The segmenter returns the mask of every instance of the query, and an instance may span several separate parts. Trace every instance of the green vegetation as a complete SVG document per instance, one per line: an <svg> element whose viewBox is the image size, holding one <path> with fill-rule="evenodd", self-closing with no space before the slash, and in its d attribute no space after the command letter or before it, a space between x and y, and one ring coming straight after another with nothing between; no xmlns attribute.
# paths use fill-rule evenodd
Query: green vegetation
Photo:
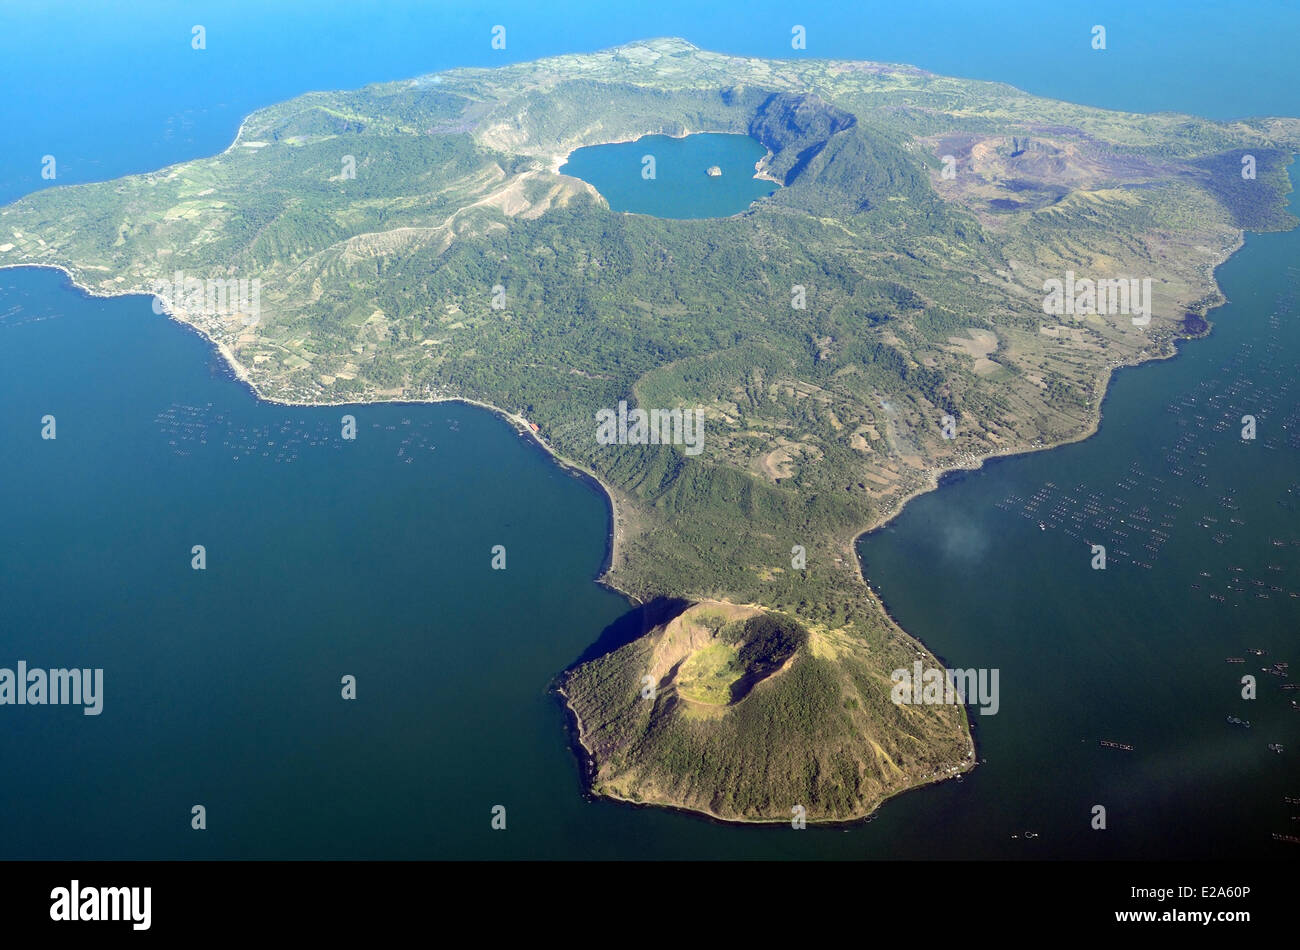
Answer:
<svg viewBox="0 0 1300 950"><path fill-rule="evenodd" d="M667 802L737 820L790 820L794 805L804 805L810 820L845 820L865 816L881 799L924 781L952 774L971 765L969 739L953 726L953 707L894 706L889 697L891 684L871 643L876 643L893 664L904 664L915 653L877 628L865 637L818 628L810 631L790 617L750 608L730 608L737 618L720 625L703 614L719 605L698 604L632 643L569 672L563 688L582 725L582 740L597 767L591 783L597 792L631 800ZM638 685L648 669L657 682L656 696L645 699ZM723 680L730 680L730 697L724 701Z"/></svg>
<svg viewBox="0 0 1300 950"><path fill-rule="evenodd" d="M719 706L728 704L731 700L733 686L745 670L738 659L736 650L725 644L717 644L703 649L685 661L679 675L678 689L682 697L695 702Z"/></svg>
<svg viewBox="0 0 1300 950"><path fill-rule="evenodd" d="M886 795L968 767L969 738L962 709L901 710L888 701L888 671L912 662L919 647L887 619L860 579L850 542L948 469L1090 432L1110 369L1167 353L1220 299L1210 275L1248 227L1287 228L1285 163L1300 146L1300 120L1262 118L1222 124L1174 114L1130 115L1035 98L1001 84L949 79L907 67L816 60L766 61L707 53L676 39L493 69L465 69L346 93L313 93L253 114L223 154L108 183L45 190L0 210L0 265L58 264L96 294L149 293L158 278L259 279L260 314L172 312L211 337L264 396L296 403L468 397L529 419L557 454L601 478L618 504L618 545L607 580L640 600L670 596L771 610L775 626L698 628L706 644L649 704L638 693L656 647L654 634L569 672L565 689L587 728L600 789L624 797L700 808L721 816L785 821L797 802L814 818L865 815ZM786 187L732 219L677 221L613 213L588 186L553 170L580 145L697 131L751 133L771 151L764 170ZM1062 320L1042 313L1043 281L1065 275L1152 277L1156 307L1150 326L1136 328L1124 314ZM597 444L594 413L624 400L646 408L703 408L705 450ZM1243 180L1241 157L1254 155L1258 177ZM942 416L956 418L955 439L942 437Z"/></svg>

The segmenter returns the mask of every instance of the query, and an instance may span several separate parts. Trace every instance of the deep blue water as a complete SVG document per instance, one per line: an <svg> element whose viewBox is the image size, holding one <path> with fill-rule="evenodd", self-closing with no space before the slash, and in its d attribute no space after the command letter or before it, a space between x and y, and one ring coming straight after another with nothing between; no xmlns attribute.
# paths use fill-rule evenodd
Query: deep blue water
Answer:
<svg viewBox="0 0 1300 950"><path fill-rule="evenodd" d="M1220 656L1262 645L1283 656L1296 621L1288 600L1226 632L1205 606L1184 617L1198 569L1228 570L1168 553L1147 607L1135 618L1078 589L1074 601L1035 594L1025 558L1065 570L1061 535L995 507L1048 483L1111 491L1137 457L1097 442L991 467L984 475L917 501L889 531L864 544L870 573L905 626L957 665L1004 665L1009 676L1059 675L1008 695L996 724L980 725L981 750L991 761L967 780L903 796L871 823L846 830L733 829L666 812L584 800L548 682L626 608L622 600L590 583L602 560L609 515L602 500L487 413L468 407L365 407L360 441L346 448L325 440L340 411L262 406L224 375L199 337L152 314L144 300L87 301L54 272L0 272L0 531L0 661L44 656L107 668L105 714L96 718L28 708L22 729L0 732L0 856L217 856L891 857L1020 855L1009 829L1043 830L1039 853L1144 854L1175 839L1190 853L1257 852L1258 835L1287 817L1252 805L1278 793L1295 773L1219 724L1235 708ZM231 2L195 14L163 1L79 10L7 6L0 14L0 202L42 187L41 156L56 156L60 185L147 170L224 149L247 111L311 89L349 87L464 65L490 65L674 34L705 48L757 56L828 56L908 62L942 73L1003 80L1036 93L1113 108L1190 111L1201 115L1300 114L1293 50L1300 8L1285 2L1251 4L1248 12L1214 3L1129 3L861 4L809 14L783 4L659 4L629 8L501 3L483 7L398 1L381 5ZM1261 236L1222 272L1237 307L1220 311L1217 335L1171 363L1121 374L1106 407L1110 431L1164 445L1140 405L1174 402L1243 347L1294 346L1294 333L1268 324L1295 254L1293 236ZM1079 653L1010 649L1017 616L1056 604L1084 611L1077 637L1109 638L1113 666L1074 667ZM926 597L926 567L984 539L1011 538L952 573L946 598ZM1146 726L1135 760L1118 766L1087 743L1098 736L1129 740L1140 709L1167 709ZM1286 515L1265 478L1238 545ZM1074 824L1096 795L1116 804L1115 833L1102 840ZM1116 692L1135 667L1147 670L1150 693ZM359 675L357 703L337 699L340 672ZM509 806L508 834L488 831L488 806ZM1073 783L1065 740L1098 784ZM209 832L188 829L190 803L209 805ZM189 571L190 544L208 545L209 571ZM508 571L486 568L493 543L508 544ZM39 441L38 418L57 414L59 440ZM809 52L790 51L790 24L808 27ZM1041 717L1041 697L1069 697L1058 716ZM1109 50L1088 48L1094 23L1107 25ZM189 49L193 23L207 26L208 50ZM489 29L507 25L507 50L490 49ZM1251 469L1214 476L1246 490ZM196 426L213 435L204 446L185 442Z"/></svg>

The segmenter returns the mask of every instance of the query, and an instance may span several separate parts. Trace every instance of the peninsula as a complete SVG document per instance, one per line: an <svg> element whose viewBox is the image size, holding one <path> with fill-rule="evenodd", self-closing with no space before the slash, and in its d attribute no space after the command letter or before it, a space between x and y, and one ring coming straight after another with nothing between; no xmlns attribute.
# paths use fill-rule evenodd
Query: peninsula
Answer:
<svg viewBox="0 0 1300 950"><path fill-rule="evenodd" d="M1003 84L941 77L913 67L854 61L768 60L708 53L676 38L492 69L463 69L346 92L310 93L251 114L223 154L113 181L40 191L0 210L0 266L60 266L91 294L155 294L172 317L200 330L262 398L295 404L462 399L496 408L565 461L599 479L614 504L614 548L604 581L647 606L643 635L561 673L596 793L741 821L846 821L867 816L888 796L971 769L975 752L962 705L893 702L891 672L944 665L889 618L861 575L852 543L950 470L1083 437L1093 431L1112 370L1174 353L1177 340L1201 333L1220 296L1212 273L1250 230L1290 228L1285 167L1300 147L1300 119L1271 117L1219 123L1184 115L1119 113L1033 97ZM577 147L701 131L750 134L769 152L756 171L784 187L734 217L684 221L613 212L592 186L556 171ZM697 442L598 438L598 418L624 403L656 419L699 419ZM189 279L220 294L184 294ZM1050 312L1069 287L1070 312Z"/></svg>

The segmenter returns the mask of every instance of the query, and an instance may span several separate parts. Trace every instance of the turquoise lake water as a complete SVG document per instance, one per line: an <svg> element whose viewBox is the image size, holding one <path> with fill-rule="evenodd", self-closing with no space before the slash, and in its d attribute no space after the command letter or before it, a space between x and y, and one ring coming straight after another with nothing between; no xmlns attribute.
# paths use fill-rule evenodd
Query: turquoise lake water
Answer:
<svg viewBox="0 0 1300 950"><path fill-rule="evenodd" d="M633 142L591 146L575 150L560 170L561 174L577 177L594 185L613 211L637 213L676 219L724 217L739 214L780 187L774 182L754 178L755 165L768 151L754 139L744 135L705 133L675 138L667 135L647 135ZM709 168L717 168L721 174L713 178L706 173Z"/></svg>
<svg viewBox="0 0 1300 950"><path fill-rule="evenodd" d="M1001 668L1002 711L975 721L982 766L965 778L890 801L874 821L844 829L733 828L666 811L585 800L550 679L589 648L628 605L592 582L604 559L610 520L605 500L488 412L459 404L303 409L259 404L194 333L153 314L146 299L88 300L54 271L0 271L0 662L105 667L104 713L7 707L0 735L0 857L451 857L802 858L1294 856L1269 835L1295 829L1281 795L1300 796L1300 715L1264 664L1300 659L1296 500L1297 234L1254 236L1218 273L1232 304L1214 313L1215 332L1171 361L1119 373L1106 400L1101 434L1079 445L998 463L911 503L899 519L859 545L867 573L902 623L952 665ZM146 0L129 11L8 9L0 17L0 90L10 147L0 151L0 202L41 187L41 156L56 154L61 184L151 169L225 148L246 111L315 88L343 88L461 65L486 66L666 34L744 55L789 56L789 6L661 4L621 13L575 3L562 11L506 2L490 18L511 28L507 52L487 46L488 23L463 6L394 2L380 9L234 2L208 12L209 50L188 49L194 13ZM1284 2L1252 4L1250 17L1212 3L1009 3L978 11L935 1L802 13L813 55L909 62L946 74L1002 79L1037 93L1114 108L1186 110L1214 117L1300 111L1292 50L1300 9ZM1087 569L1087 550L1066 529L1132 552L1149 570L1116 559L1104 574ZM1243 446L1229 420L1254 409L1260 439ZM1260 699L1244 702L1235 681L1248 669L1260 677ZM1109 25L1110 49L1096 54L1085 39L1093 22ZM343 411L358 416L357 442L336 439ZM341 674L358 676L358 700L340 701ZM189 830L192 804L208 807L208 831ZM491 832L489 808L507 806L508 832ZM1108 831L1088 828L1093 804L1108 806ZM207 545L208 571L190 570L191 545ZM507 545L508 570L490 570L492 545ZM58 440L38 438L44 414L57 415ZM1249 733L1226 724L1228 714L1252 720ZM1134 745L1132 753L1100 747L1100 738ZM1169 535L1149 553L1150 527Z"/></svg>

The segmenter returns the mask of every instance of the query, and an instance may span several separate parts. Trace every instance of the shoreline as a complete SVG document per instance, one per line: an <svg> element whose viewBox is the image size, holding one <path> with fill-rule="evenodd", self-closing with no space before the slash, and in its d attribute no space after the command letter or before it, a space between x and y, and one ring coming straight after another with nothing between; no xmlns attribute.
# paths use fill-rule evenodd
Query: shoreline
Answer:
<svg viewBox="0 0 1300 950"><path fill-rule="evenodd" d="M937 661L943 662L927 645L899 622L872 586L857 548L860 539L883 529L900 516L911 500L941 488L946 478L957 473L978 472L988 463L1058 448L1085 441L1098 433L1103 421L1103 407L1111 388L1111 382L1117 370L1137 368L1149 362L1173 359L1181 353L1179 344L1202 339L1214 331L1211 323L1205 333L1195 337L1171 337L1169 352L1152 354L1134 362L1108 366L1099 381L1097 405L1083 430L1073 437L1041 445L995 452L977 457L973 464L955 465L931 470L924 482L898 500L896 508L880 516L866 527L853 532L843 544L843 553L856 565L855 572L869 600L896 629ZM729 825L784 825L784 819L766 820L722 817L706 809L665 802L638 802L607 792L597 792L591 787L598 768L595 757L587 743L581 717L570 701L561 683L555 690L571 718L578 747L586 793L637 807L666 808ZM969 755L956 772L942 779L922 781L899 790L881 799L872 810L857 818L820 821L810 819L808 823L828 827L857 825L865 822L890 800L902 794L965 775L979 766L979 746L968 711L966 715ZM1206 276L1217 301L1206 310L1205 318L1208 324L1210 314L1230 302L1219 286L1214 272L1245 246L1246 230L1238 230L1232 244L1225 248L1221 258L1206 265Z"/></svg>
<svg viewBox="0 0 1300 950"><path fill-rule="evenodd" d="M559 170L567 162L574 152L582 148L611 145L632 143L651 135L662 135L676 139L681 139L697 133L693 133L687 130L677 135L660 130L650 130L628 138L623 138L586 144L578 144L573 146L561 155L553 154L548 156L552 161L551 171L555 174L562 174Z"/></svg>
<svg viewBox="0 0 1300 950"><path fill-rule="evenodd" d="M465 396L451 395L432 398L408 398L336 400L305 402L269 397L262 392L244 367L224 343L214 339L202 328L179 317L168 307L164 307L164 315L173 322L198 334L218 352L238 381L247 387L256 400L270 405L315 408L376 405L432 405L451 402L459 402L487 410L507 421L519 434L527 436L563 469L577 474L599 487L609 506L611 525L607 540L607 552L602 569L593 581L619 594L634 607L642 603L638 597L620 588L609 580L609 575L620 563L620 550L625 539L617 502L611 488L595 473L580 463L562 455L535 431L523 416L497 406ZM102 293L86 285L67 267L55 264L25 263L0 265L0 270L34 268L57 270L64 274L75 288L87 296L103 299L130 296L151 296L146 293L131 291L118 294Z"/></svg>
<svg viewBox="0 0 1300 950"><path fill-rule="evenodd" d="M1214 329L1208 318L1212 312L1231 302L1222 292L1214 275L1215 271L1244 247L1246 231L1238 229L1236 239L1220 260L1207 265L1207 279L1217 300L1207 311L1204 318L1209 325L1205 333L1194 337L1171 337L1169 353L1152 353L1138 361L1107 366L1097 385L1099 396L1096 407L1083 430L1074 436L1028 448L1012 448L979 456L973 464L942 467L929 471L924 483L900 498L896 510L882 515L869 525L851 535L847 542L847 550L857 561L859 575L870 591L870 586L857 555L857 544L860 539L883 529L902 514L907 504L914 499L942 487L945 478L954 474L981 471L987 463L1051 450L1085 441L1099 433L1103 419L1102 407L1110 393L1112 379L1118 370L1137 368L1146 364L1176 358L1180 353L1179 343L1191 342L1208 336ZM872 590L872 598L879 604L879 599Z"/></svg>
<svg viewBox="0 0 1300 950"><path fill-rule="evenodd" d="M584 794L592 798L601 798L638 808L666 809L710 822L728 826L772 827L785 825L788 821L783 817L778 819L740 818L721 816L710 810L675 803L634 800L605 791L595 791L594 782L598 769L595 756L587 743L586 730L580 715L574 707L561 681L553 688L567 714L567 728L576 744L575 757L579 764ZM878 800L870 810L856 817L828 819L807 818L807 824L825 828L846 828L863 824L871 820L887 802L904 794L965 775L978 765L978 748L973 734L968 731L971 743L969 763L942 779L925 780L896 790Z"/></svg>
<svg viewBox="0 0 1300 950"><path fill-rule="evenodd" d="M454 396L420 399L389 399L300 402L266 397L228 347L198 326L179 318L168 306L163 308L167 318L198 333L214 347L239 381L246 385L255 398L267 404L304 407L361 406L379 403L425 405L456 401L488 410L509 422L516 431L531 437L533 442L562 468L574 472L599 486L608 502L611 520L606 563L594 582L617 593L634 607L642 601L608 579L619 562L620 549L625 539L614 492L600 477L583 465L560 454L521 415L469 397ZM1107 366L1101 379L1097 404L1083 430L1073 437L1047 444L996 452L976 457L974 462L929 470L924 482L898 500L895 508L862 529L855 529L843 543L845 554L851 557L868 600L880 610L890 624L933 658L934 652L895 619L869 581L857 549L858 539L880 530L900 516L912 499L940 488L947 475L982 470L987 462L1057 448L1086 440L1100 431L1104 404L1116 369L1139 367L1148 362L1179 356L1178 337L1171 338L1169 352L1152 354L1134 362ZM564 691L563 680L554 689L573 719L588 794L635 806L665 808L688 813L729 825L784 825L784 819L727 818L700 808L665 802L638 802L592 788L598 765L587 743L582 719ZM885 796L863 815L853 818L809 822L821 826L863 824L888 801L898 795L964 775L979 766L978 747L969 714L966 714L969 755L956 771L942 778L922 780ZM1205 316L1228 303L1215 278L1215 271L1245 246L1246 231L1238 230L1231 246L1225 248L1222 257L1208 264L1205 274L1218 301L1208 308ZM118 294L98 292L84 284L70 268L57 264L0 264L0 270L39 267L61 271L77 289L91 297L151 296L133 291Z"/></svg>
<svg viewBox="0 0 1300 950"><path fill-rule="evenodd" d="M651 135L661 135L675 139L681 139L698 134L738 135L750 138L754 137L743 132L720 132L704 130L693 132L688 130L678 135L659 130L645 132L633 137L573 146L562 154L556 153L544 156L552 162L548 170L553 174L575 178L590 186L589 182L572 175L564 175L560 170L577 150L584 148L633 143ZM768 147L765 155L754 163L753 179L772 182L781 188L785 188L785 183L767 173L765 167L774 154Z"/></svg>

